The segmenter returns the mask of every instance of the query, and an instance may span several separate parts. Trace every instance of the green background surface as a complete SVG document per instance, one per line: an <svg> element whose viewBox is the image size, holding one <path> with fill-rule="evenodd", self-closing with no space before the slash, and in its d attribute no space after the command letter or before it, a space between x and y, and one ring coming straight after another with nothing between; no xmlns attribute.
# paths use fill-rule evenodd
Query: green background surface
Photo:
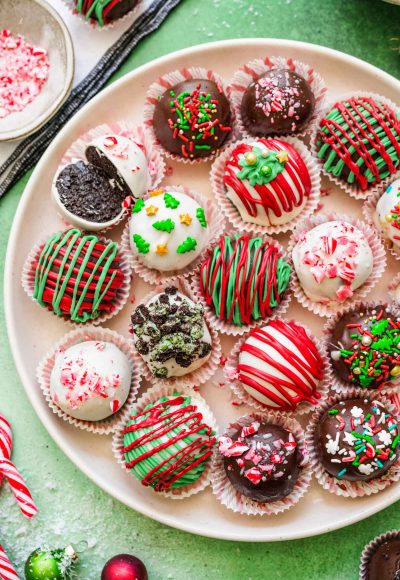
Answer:
<svg viewBox="0 0 400 580"><path fill-rule="evenodd" d="M0 343L0 364L1 372L0 409L9 417L14 429L15 448L13 457L27 478L40 508L39 516L31 523L24 522L4 485L0 492L0 539L19 569L30 551L45 541L54 546L86 539L89 547L83 555L78 577L82 579L99 578L102 567L107 558L122 552L133 553L145 561L151 580L162 579L241 579L332 579L352 580L358 577L359 556L365 544L375 536L390 529L399 528L399 509L397 504L353 526L315 538L281 543L257 544L236 543L197 537L165 527L134 512L109 497L78 471L53 442L36 416L23 390L8 347L3 313L0 321L3 339ZM400 37L400 8L375 0L183 0L157 32L143 41L117 73L113 80L144 63L175 50L200 43L238 37L273 37L307 41L338 49L367 61L400 78L400 54L390 48L400 45L400 39L391 42L392 37ZM0 264L3 269L7 241L14 213L27 180L26 175L0 203Z"/></svg>

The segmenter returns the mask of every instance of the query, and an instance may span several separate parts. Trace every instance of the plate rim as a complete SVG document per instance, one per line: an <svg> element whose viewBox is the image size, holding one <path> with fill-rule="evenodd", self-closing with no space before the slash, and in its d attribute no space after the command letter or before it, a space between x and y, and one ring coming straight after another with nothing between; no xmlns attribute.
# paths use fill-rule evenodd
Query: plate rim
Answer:
<svg viewBox="0 0 400 580"><path fill-rule="evenodd" d="M16 248L17 234L20 228L23 212L29 198L35 176L41 172L52 152L63 139L66 132L84 116L87 109L93 107L106 94L125 84L131 83L131 79L156 66L161 66L178 58L187 57L199 52L204 54L217 48L242 45L258 47L265 46L267 50L285 44L285 48L306 48L351 62L358 67L373 73L379 78L385 77L387 82L400 90L400 81L388 73L358 58L340 51L312 43L282 39L260 38L243 38L241 39L229 39L200 44L173 52L155 59L129 72L101 91L75 115L61 130L44 153L34 170L19 201L11 228L7 248L4 272L4 298L6 329L15 366L27 396L38 417L55 443L74 465L101 489L128 507L158 522L183 531L206 537L234 541L257 542L284 541L320 535L361 521L391 505L400 498L400 484L398 488L397 498L387 494L382 497L381 501L366 509L360 514L351 516L329 524L323 529L319 527L308 531L306 535L299 530L283 534L275 534L273 528L257 529L257 535L252 537L231 531L226 533L211 529L205 531L185 520L175 520L172 513L165 515L156 513L144 503L138 507L133 507L113 491L113 486L106 481L98 481L74 450L64 443L61 432L51 424L47 423L40 407L31 395L31 379L22 364L22 357L19 352L17 330L13 327L11 309L13 257Z"/></svg>

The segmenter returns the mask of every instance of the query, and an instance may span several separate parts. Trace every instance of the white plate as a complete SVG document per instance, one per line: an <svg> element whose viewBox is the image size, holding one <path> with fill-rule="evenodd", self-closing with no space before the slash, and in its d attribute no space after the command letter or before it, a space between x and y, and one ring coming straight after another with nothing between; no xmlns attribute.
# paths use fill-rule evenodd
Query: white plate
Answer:
<svg viewBox="0 0 400 580"><path fill-rule="evenodd" d="M394 100L399 100L400 83L390 76L366 63L341 53L314 45L282 40L249 39L219 42L183 50L148 64L125 76L97 96L67 124L44 155L30 179L18 208L9 240L5 278L5 309L9 337L16 365L29 398L39 417L57 444L82 471L104 490L134 509L154 519L180 529L207 536L233 540L258 541L284 540L320 534L361 520L393 503L400 497L400 485L396 485L375 496L358 500L338 498L324 491L314 481L310 491L296 507L277 517L254 518L237 515L221 506L208 490L184 501L168 501L143 487L117 465L112 457L110 438L91 435L71 427L56 417L48 408L40 393L34 377L38 360L69 328L64 322L31 302L21 289L20 278L23 262L33 243L45 233L55 231L62 225L50 203L50 188L52 179L63 153L79 135L97 124L126 118L140 123L146 88L160 75L181 66L208 66L229 79L238 66L254 58L268 54L294 57L312 65L323 75L333 95L343 91L362 90L378 92ZM232 417L245 413L246 408L231 407L227 390L208 385L200 390L213 408L221 430ZM166 183L186 184L209 195L208 165L191 166L167 163L175 170ZM352 215L361 215L360 204L339 190L324 201L325 207L338 209ZM289 314L304 321L318 334L321 330L322 320L293 303ZM389 256L389 267L373 296L386 297L387 284L397 271L399 263ZM129 305L108 325L125 334L133 307ZM133 289L138 299L145 293L145 285L136 281ZM224 352L228 353L233 339L223 339Z"/></svg>

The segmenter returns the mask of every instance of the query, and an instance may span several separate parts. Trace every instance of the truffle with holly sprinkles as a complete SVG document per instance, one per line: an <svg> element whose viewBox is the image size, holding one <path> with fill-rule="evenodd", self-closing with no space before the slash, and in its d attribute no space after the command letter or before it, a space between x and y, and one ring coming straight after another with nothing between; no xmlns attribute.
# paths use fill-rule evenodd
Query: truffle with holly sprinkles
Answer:
<svg viewBox="0 0 400 580"><path fill-rule="evenodd" d="M338 321L329 338L329 351L332 367L336 375L346 383L372 389L382 387L389 381L398 380L400 373L400 318L391 313L387 305L365 306L346 312Z"/></svg>
<svg viewBox="0 0 400 580"><path fill-rule="evenodd" d="M165 192L159 189L152 192L147 200L139 199L133 207L129 225L131 250L145 266L164 272L183 269L196 259L207 244L209 235L209 228L204 209L189 195L171 190Z"/></svg>
<svg viewBox="0 0 400 580"><path fill-rule="evenodd" d="M199 403L193 401L191 396L177 393L171 396L163 397L147 405L143 411L135 412L134 408L123 433L123 449L126 465L143 485L152 487L156 492L164 492L189 486L196 483L203 473L212 455L212 450L216 440L212 428L204 422L203 412Z"/></svg>
<svg viewBox="0 0 400 580"><path fill-rule="evenodd" d="M396 420L379 401L358 398L354 398L338 402L324 412L317 425L314 436L317 452L324 469L335 478L351 481L368 481L383 476L397 460L400 451L399 444L400 439L398 425Z"/></svg>
<svg viewBox="0 0 400 580"><path fill-rule="evenodd" d="M322 223L307 231L302 232L298 237L292 252L292 257L295 270L303 291L310 300L327 304L332 302L341 303L352 297L355 290L364 284L372 272L373 266L373 256L372 251L363 232L349 222L335 220Z"/></svg>
<svg viewBox="0 0 400 580"><path fill-rule="evenodd" d="M313 114L315 103L313 92L308 82L301 76L295 72L287 69L272 69L259 77L250 84L243 95L241 105L241 114L244 127L253 135L262 137L273 134L280 135L301 132Z"/></svg>
<svg viewBox="0 0 400 580"><path fill-rule="evenodd" d="M102 26L110 23L121 18L131 11L138 3L138 0L74 0L76 9L80 13L88 20L96 21Z"/></svg>
<svg viewBox="0 0 400 580"><path fill-rule="evenodd" d="M165 149L173 154L186 159L193 159L209 157L216 154L232 131L230 104L221 87L214 81L207 79L192 79L183 81L164 92L155 105L153 117L153 125L155 134L158 140Z"/></svg>
<svg viewBox="0 0 400 580"><path fill-rule="evenodd" d="M135 347L149 367L154 377L159 378L166 378L185 375L195 370L201 366L208 360L211 350L211 337L204 319L203 307L177 291L176 287L171 286L155 296L145 305L141 305L137 307L132 317L132 328L134 335Z"/></svg>
<svg viewBox="0 0 400 580"><path fill-rule="evenodd" d="M385 237L391 244L393 248L396 252L400 253L400 179L397 179L388 186L386 190L379 199L376 206L376 210L374 214L374 221Z"/></svg>
<svg viewBox="0 0 400 580"><path fill-rule="evenodd" d="M276 424L264 423L255 420L248 425L238 428L230 428L223 436L218 439L218 451L224 458L224 467L228 478L232 485L243 495L257 502L272 502L280 500L289 495L295 487L300 471L303 458L294 435L288 430Z"/></svg>
<svg viewBox="0 0 400 580"><path fill-rule="evenodd" d="M302 210L311 191L311 180L307 167L300 154L292 144L276 139L258 139L251 143L240 143L233 150L231 156L226 162L223 180L227 196L237 208L244 221L265 226L273 226L287 223L296 217Z"/></svg>

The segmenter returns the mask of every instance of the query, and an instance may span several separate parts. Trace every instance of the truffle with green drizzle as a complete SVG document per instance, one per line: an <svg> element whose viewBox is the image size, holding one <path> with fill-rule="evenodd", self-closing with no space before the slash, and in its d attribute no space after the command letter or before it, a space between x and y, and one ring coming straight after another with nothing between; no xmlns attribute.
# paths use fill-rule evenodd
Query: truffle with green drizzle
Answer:
<svg viewBox="0 0 400 580"><path fill-rule="evenodd" d="M132 10L138 3L138 0L74 0L75 2L76 10L84 16L88 20L95 20L102 26L114 21L122 17Z"/></svg>

